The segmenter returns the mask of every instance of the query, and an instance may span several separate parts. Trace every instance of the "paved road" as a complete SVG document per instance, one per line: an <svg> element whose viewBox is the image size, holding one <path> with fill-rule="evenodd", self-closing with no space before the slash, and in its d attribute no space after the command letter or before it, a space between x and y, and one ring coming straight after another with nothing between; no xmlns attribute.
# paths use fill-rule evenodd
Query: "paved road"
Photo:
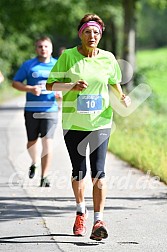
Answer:
<svg viewBox="0 0 167 252"><path fill-rule="evenodd" d="M22 106L24 102L22 97L0 107L0 175L0 251L9 251L16 252L20 251L31 252L41 251L88 252L92 251L133 252L140 251L142 252L167 251L167 241L166 237L167 229L167 186L162 183L156 178L143 173L118 159L110 153L107 154L107 160L106 164L108 191L107 196L104 219L108 227L109 234L109 238L100 242L93 241L89 239L92 226L93 215L91 194L92 190L90 178L88 173L86 179L87 184L86 193L86 201L89 212L89 217L87 222L88 234L84 237L75 237L72 233L72 228L75 216L75 203L70 183L71 170L71 166L62 136L61 123L61 115L55 135L54 144L54 157L50 172L50 179L53 187L48 188L39 188L40 176L40 167L33 181L28 178L28 168L30 164L30 160L25 147L26 143L26 136L24 126L23 111Z"/></svg>

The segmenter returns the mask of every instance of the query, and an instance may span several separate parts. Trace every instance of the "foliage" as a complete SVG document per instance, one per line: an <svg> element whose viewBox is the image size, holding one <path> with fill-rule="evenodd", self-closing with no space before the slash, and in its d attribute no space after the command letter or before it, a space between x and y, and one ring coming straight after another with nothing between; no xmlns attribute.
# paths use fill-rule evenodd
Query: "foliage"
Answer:
<svg viewBox="0 0 167 252"><path fill-rule="evenodd" d="M138 31L137 36L137 47L140 48L154 48L161 47L166 45L167 37L167 30L165 25L163 25L167 23L167 1L166 4L166 8L160 8L164 3L163 1L150 1L142 0L142 2L143 2L141 6L140 11L138 14L137 31Z"/></svg>
<svg viewBox="0 0 167 252"><path fill-rule="evenodd" d="M149 0L149 4L156 8L159 7L157 8L163 9L167 8L167 1L165 0Z"/></svg>
<svg viewBox="0 0 167 252"><path fill-rule="evenodd" d="M103 48L108 48L112 50L113 45L108 45L115 40L116 48L115 54L121 57L122 53L123 37L123 17L122 0L98 0L94 1L84 0L63 0L42 0L38 1L30 0L20 0L18 5L18 0L0 0L0 14L1 18L0 25L0 53L1 57L0 62L0 66L2 69L5 76L11 78L22 61L33 56L34 49L33 44L37 36L44 35L48 35L52 38L54 46L53 56L57 56L58 48L61 46L70 47L79 42L77 34L77 26L80 19L85 13L92 12L96 13L102 17L106 25L106 31L100 45ZM145 44L154 46L161 45L166 42L166 11L163 0L160 1L161 5L158 4L159 0L152 0L148 1L144 0L138 0L138 4L142 7L137 8L137 12L142 14L138 20L139 25L138 32L139 45L144 46ZM151 23L156 19L153 26ZM164 36L160 36L163 32ZM155 30L152 29L156 26Z"/></svg>
<svg viewBox="0 0 167 252"><path fill-rule="evenodd" d="M34 40L41 35L48 35L52 38L54 46L54 51L53 56L57 56L58 48L63 45L67 47L72 46L78 42L77 30L77 26L80 19L85 13L94 12L102 16L106 22L113 17L118 20L116 13L120 12L119 11L118 7L114 7L111 2L106 0L102 2L97 0L95 6L94 1L83 0L79 1L75 0L43 0L39 1L29 0L20 0L19 5L17 0L0 0L0 16L1 14L0 33L1 37L0 44L1 61L3 60L3 69L0 62L0 66L4 74L9 78L11 78L16 70L23 60L33 56L34 48L33 49ZM118 5L120 1L112 1L112 3Z"/></svg>
<svg viewBox="0 0 167 252"><path fill-rule="evenodd" d="M149 50L145 50L137 52L138 71L143 73L144 78L144 82L150 85L152 89L152 95L148 101L149 106L158 113L162 114L167 113L167 105L166 101L167 91L166 85L167 77L166 73L167 65L166 57L162 56L167 54L167 48L160 48L155 51ZM150 60L153 58L155 60Z"/></svg>

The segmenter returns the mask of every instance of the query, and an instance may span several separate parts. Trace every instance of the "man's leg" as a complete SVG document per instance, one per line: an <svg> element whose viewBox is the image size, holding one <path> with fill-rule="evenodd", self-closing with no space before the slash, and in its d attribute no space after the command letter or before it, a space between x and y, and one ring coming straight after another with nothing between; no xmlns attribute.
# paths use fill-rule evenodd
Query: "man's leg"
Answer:
<svg viewBox="0 0 167 252"><path fill-rule="evenodd" d="M37 140L33 140L35 141L28 141L27 145L27 149L32 161L32 163L29 169L29 178L32 179L35 175L36 168L37 168L39 164L38 149L38 145Z"/></svg>
<svg viewBox="0 0 167 252"><path fill-rule="evenodd" d="M25 124L27 136L28 141L27 144L27 149L30 156L32 160L32 164L36 164L39 160L38 153L38 145L37 141L38 139L38 135L39 121L38 120L34 118L33 114L34 114L33 112L25 111L24 114L25 120Z"/></svg>
<svg viewBox="0 0 167 252"><path fill-rule="evenodd" d="M48 172L52 161L53 151L53 141L54 135L58 120L58 113L56 112L52 112L54 113L39 113L38 115L40 118L40 131L42 144L41 163L41 182L40 186L45 187L49 187L50 185L50 183L47 177L48 176Z"/></svg>
<svg viewBox="0 0 167 252"><path fill-rule="evenodd" d="M42 139L42 145L41 162L41 177L43 178L47 176L48 175L48 171L52 161L53 151L53 139L44 137Z"/></svg>
<svg viewBox="0 0 167 252"><path fill-rule="evenodd" d="M28 141L27 145L27 149L30 156L32 160L32 164L37 164L39 160L38 155L38 146L37 139L33 141Z"/></svg>

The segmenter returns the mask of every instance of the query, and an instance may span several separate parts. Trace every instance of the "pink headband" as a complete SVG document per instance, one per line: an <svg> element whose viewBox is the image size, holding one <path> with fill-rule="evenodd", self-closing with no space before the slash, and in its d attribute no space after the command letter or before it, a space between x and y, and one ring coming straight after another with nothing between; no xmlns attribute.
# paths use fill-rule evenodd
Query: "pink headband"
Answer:
<svg viewBox="0 0 167 252"><path fill-rule="evenodd" d="M102 33L102 26L98 23L94 21L89 21L85 23L80 27L80 28L78 32L79 37L81 37L83 30L89 26L94 26L98 28L101 35Z"/></svg>

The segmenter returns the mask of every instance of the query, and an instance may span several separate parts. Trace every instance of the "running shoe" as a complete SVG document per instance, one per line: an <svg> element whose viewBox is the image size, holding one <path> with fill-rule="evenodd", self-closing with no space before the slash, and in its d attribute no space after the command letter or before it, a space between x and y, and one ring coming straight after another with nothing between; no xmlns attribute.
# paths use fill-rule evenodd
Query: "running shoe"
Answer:
<svg viewBox="0 0 167 252"><path fill-rule="evenodd" d="M105 223L103 221L99 220L97 220L92 229L92 233L91 234L90 239L98 241L102 241L100 240L107 238L108 236L107 230L105 226Z"/></svg>
<svg viewBox="0 0 167 252"><path fill-rule="evenodd" d="M41 187L50 187L50 183L47 177L43 177L45 178L41 178L40 188Z"/></svg>
<svg viewBox="0 0 167 252"><path fill-rule="evenodd" d="M73 232L75 236L82 236L86 235L86 221L88 214L88 212L87 209L85 214L83 213L77 212L76 218L75 221L73 228Z"/></svg>
<svg viewBox="0 0 167 252"><path fill-rule="evenodd" d="M33 166L32 164L30 168L29 169L29 178L32 179L35 175L35 171L37 167L33 164Z"/></svg>

